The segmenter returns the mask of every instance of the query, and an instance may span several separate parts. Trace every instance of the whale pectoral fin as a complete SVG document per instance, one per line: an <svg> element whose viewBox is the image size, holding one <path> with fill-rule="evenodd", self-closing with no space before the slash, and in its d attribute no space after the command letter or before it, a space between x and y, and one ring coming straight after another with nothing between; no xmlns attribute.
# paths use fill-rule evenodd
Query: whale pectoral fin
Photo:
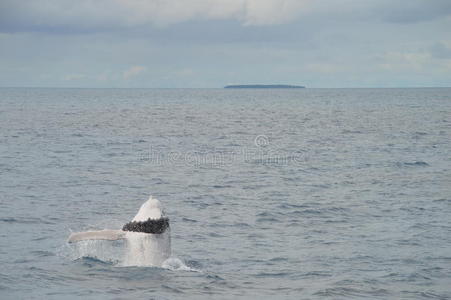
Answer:
<svg viewBox="0 0 451 300"><path fill-rule="evenodd" d="M99 231L92 231L73 233L69 236L68 242L70 243L82 241L87 240L115 240L124 239L125 237L125 233L127 232L120 230L103 230Z"/></svg>

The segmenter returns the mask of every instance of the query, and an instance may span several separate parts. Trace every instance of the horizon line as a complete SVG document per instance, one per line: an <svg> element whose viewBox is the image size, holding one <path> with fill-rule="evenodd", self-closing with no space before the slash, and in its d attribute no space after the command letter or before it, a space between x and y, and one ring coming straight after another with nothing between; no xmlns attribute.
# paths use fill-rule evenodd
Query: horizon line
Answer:
<svg viewBox="0 0 451 300"><path fill-rule="evenodd" d="M225 86L221 87L85 87L87 86L74 87L66 86L68 87L60 86L0 86L0 89L25 88L48 89L213 89L230 90L225 88ZM304 86L304 88L298 90L315 89L397 89L401 88L408 89L434 88L451 88L451 86L407 86L385 87L382 86L378 87L373 87L369 86L363 87L310 87ZM285 88L276 88L279 90L283 90ZM258 87L254 89L259 89ZM292 90L294 89L286 88Z"/></svg>

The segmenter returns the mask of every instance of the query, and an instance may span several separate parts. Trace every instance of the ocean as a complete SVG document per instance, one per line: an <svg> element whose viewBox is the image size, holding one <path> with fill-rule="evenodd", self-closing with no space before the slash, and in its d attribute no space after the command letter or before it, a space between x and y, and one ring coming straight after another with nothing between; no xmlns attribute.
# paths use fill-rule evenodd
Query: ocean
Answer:
<svg viewBox="0 0 451 300"><path fill-rule="evenodd" d="M1 88L0 93L0 299L377 299L451 299L451 88L405 89L126 89L89 89ZM126 266L120 264L123 246L119 241L96 241L79 245L66 243L71 232L109 228L119 229L135 215L140 206L151 195L160 200L170 220L172 239L172 258L164 267Z"/></svg>

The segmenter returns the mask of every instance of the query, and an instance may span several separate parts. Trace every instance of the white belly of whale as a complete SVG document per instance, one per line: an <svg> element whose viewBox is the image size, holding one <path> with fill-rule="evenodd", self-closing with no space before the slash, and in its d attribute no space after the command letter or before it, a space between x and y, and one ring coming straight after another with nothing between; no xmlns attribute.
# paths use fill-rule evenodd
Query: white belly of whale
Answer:
<svg viewBox="0 0 451 300"><path fill-rule="evenodd" d="M165 260L167 260L171 255L171 247L170 230L168 230L161 234L151 234L136 232L127 232L125 236L126 246L124 259L122 265L125 266L154 266L161 267Z"/></svg>

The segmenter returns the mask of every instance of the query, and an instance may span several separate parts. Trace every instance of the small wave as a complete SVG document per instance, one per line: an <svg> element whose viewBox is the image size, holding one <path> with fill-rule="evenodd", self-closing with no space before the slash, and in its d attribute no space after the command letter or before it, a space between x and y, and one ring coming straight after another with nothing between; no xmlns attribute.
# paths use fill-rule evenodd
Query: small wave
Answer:
<svg viewBox="0 0 451 300"><path fill-rule="evenodd" d="M291 216L301 216L306 215L304 216L313 215L323 215L327 216L334 215L338 213L340 213L340 215L343 215L349 212L350 210L346 208L340 207L331 207L327 208L312 208L301 210L294 210L288 213L287 214Z"/></svg>
<svg viewBox="0 0 451 300"><path fill-rule="evenodd" d="M283 203L279 205L278 204L278 208L282 209L286 209L303 208L310 208L310 206L309 205L301 204L295 204Z"/></svg>
<svg viewBox="0 0 451 300"><path fill-rule="evenodd" d="M322 297L357 297L380 296L387 296L389 292L385 289L378 289L372 288L367 290L354 288L350 287L337 287L335 288L327 288L321 291L314 293L314 295Z"/></svg>
<svg viewBox="0 0 451 300"><path fill-rule="evenodd" d="M258 217L266 217L274 215L270 213L265 211L266 212L262 212L255 215Z"/></svg>
<svg viewBox="0 0 451 300"><path fill-rule="evenodd" d="M414 293L422 297L429 299L448 299L448 295L444 294L438 294L431 291L426 291L422 292L420 292Z"/></svg>
<svg viewBox="0 0 451 300"><path fill-rule="evenodd" d="M197 223L198 221L193 219L185 218L186 217L182 218L182 221L186 222Z"/></svg>
<svg viewBox="0 0 451 300"><path fill-rule="evenodd" d="M290 213L290 215L318 215L323 213L324 212L320 209L307 209L303 210L295 210Z"/></svg>
<svg viewBox="0 0 451 300"><path fill-rule="evenodd" d="M344 129L343 131L342 129L342 134L362 134L363 132L359 130L354 130Z"/></svg>
<svg viewBox="0 0 451 300"><path fill-rule="evenodd" d="M3 284L11 286L10 285L15 282L14 281L9 275L3 274L0 273L0 282ZM9 287L0 285L0 290L3 290L10 289Z"/></svg>
<svg viewBox="0 0 451 300"><path fill-rule="evenodd" d="M213 185L212 187L216 189L228 188L232 188L232 186L230 185Z"/></svg>
<svg viewBox="0 0 451 300"><path fill-rule="evenodd" d="M288 261L288 258L284 257L275 257L269 260L269 261L273 262Z"/></svg>
<svg viewBox="0 0 451 300"><path fill-rule="evenodd" d="M212 232L207 235L210 237L221 238L225 237L225 236L218 233Z"/></svg>
<svg viewBox="0 0 451 300"><path fill-rule="evenodd" d="M55 253L48 251L38 250L36 251L31 251L31 254L36 255L34 256L42 257L55 256Z"/></svg>
<svg viewBox="0 0 451 300"><path fill-rule="evenodd" d="M417 161L413 162L398 162L395 164L399 167L424 167L429 166L429 164L423 161Z"/></svg>
<svg viewBox="0 0 451 300"><path fill-rule="evenodd" d="M274 278L285 277L291 275L291 273L287 272L276 272L272 273L268 272L261 272L257 274L254 276L261 278Z"/></svg>
<svg viewBox="0 0 451 300"><path fill-rule="evenodd" d="M445 202L450 202L451 204L451 199L448 199L443 198L439 199L436 199L432 201L438 203Z"/></svg>
<svg viewBox="0 0 451 300"><path fill-rule="evenodd" d="M161 287L171 292L179 294L183 294L184 292L180 289L175 288L165 284L161 285Z"/></svg>
<svg viewBox="0 0 451 300"><path fill-rule="evenodd" d="M0 218L0 222L11 223L19 222L17 219L13 218Z"/></svg>
<svg viewBox="0 0 451 300"><path fill-rule="evenodd" d="M105 261L96 257L86 256L83 257L81 257L74 260L76 262L78 262L85 266L91 267L98 266L106 266L110 265L111 266L115 264L111 261Z"/></svg>
<svg viewBox="0 0 451 300"><path fill-rule="evenodd" d="M6 218L0 218L0 222L11 223L31 224L55 224L54 222L46 221L39 218L26 218L20 219L8 217Z"/></svg>
<svg viewBox="0 0 451 300"><path fill-rule="evenodd" d="M281 219L276 215L272 213L268 212L264 211L266 212L263 212L256 214L257 219L256 221L257 223L264 222L271 222L269 223L277 222L281 222Z"/></svg>
<svg viewBox="0 0 451 300"><path fill-rule="evenodd" d="M310 271L312 272L308 272L303 276L308 277L331 277L333 276L330 272L326 271Z"/></svg>
<svg viewBox="0 0 451 300"><path fill-rule="evenodd" d="M417 132L419 131L415 132L415 135L424 136L422 135L426 135L429 133L425 132Z"/></svg>
<svg viewBox="0 0 451 300"><path fill-rule="evenodd" d="M264 222L270 223L274 223L281 222L281 220L271 217L265 217L261 218L259 218L255 221L257 222L260 223L266 223Z"/></svg>
<svg viewBox="0 0 451 300"><path fill-rule="evenodd" d="M243 222L237 222L232 225L230 226L232 227L247 228L251 227L252 226L247 223Z"/></svg>

